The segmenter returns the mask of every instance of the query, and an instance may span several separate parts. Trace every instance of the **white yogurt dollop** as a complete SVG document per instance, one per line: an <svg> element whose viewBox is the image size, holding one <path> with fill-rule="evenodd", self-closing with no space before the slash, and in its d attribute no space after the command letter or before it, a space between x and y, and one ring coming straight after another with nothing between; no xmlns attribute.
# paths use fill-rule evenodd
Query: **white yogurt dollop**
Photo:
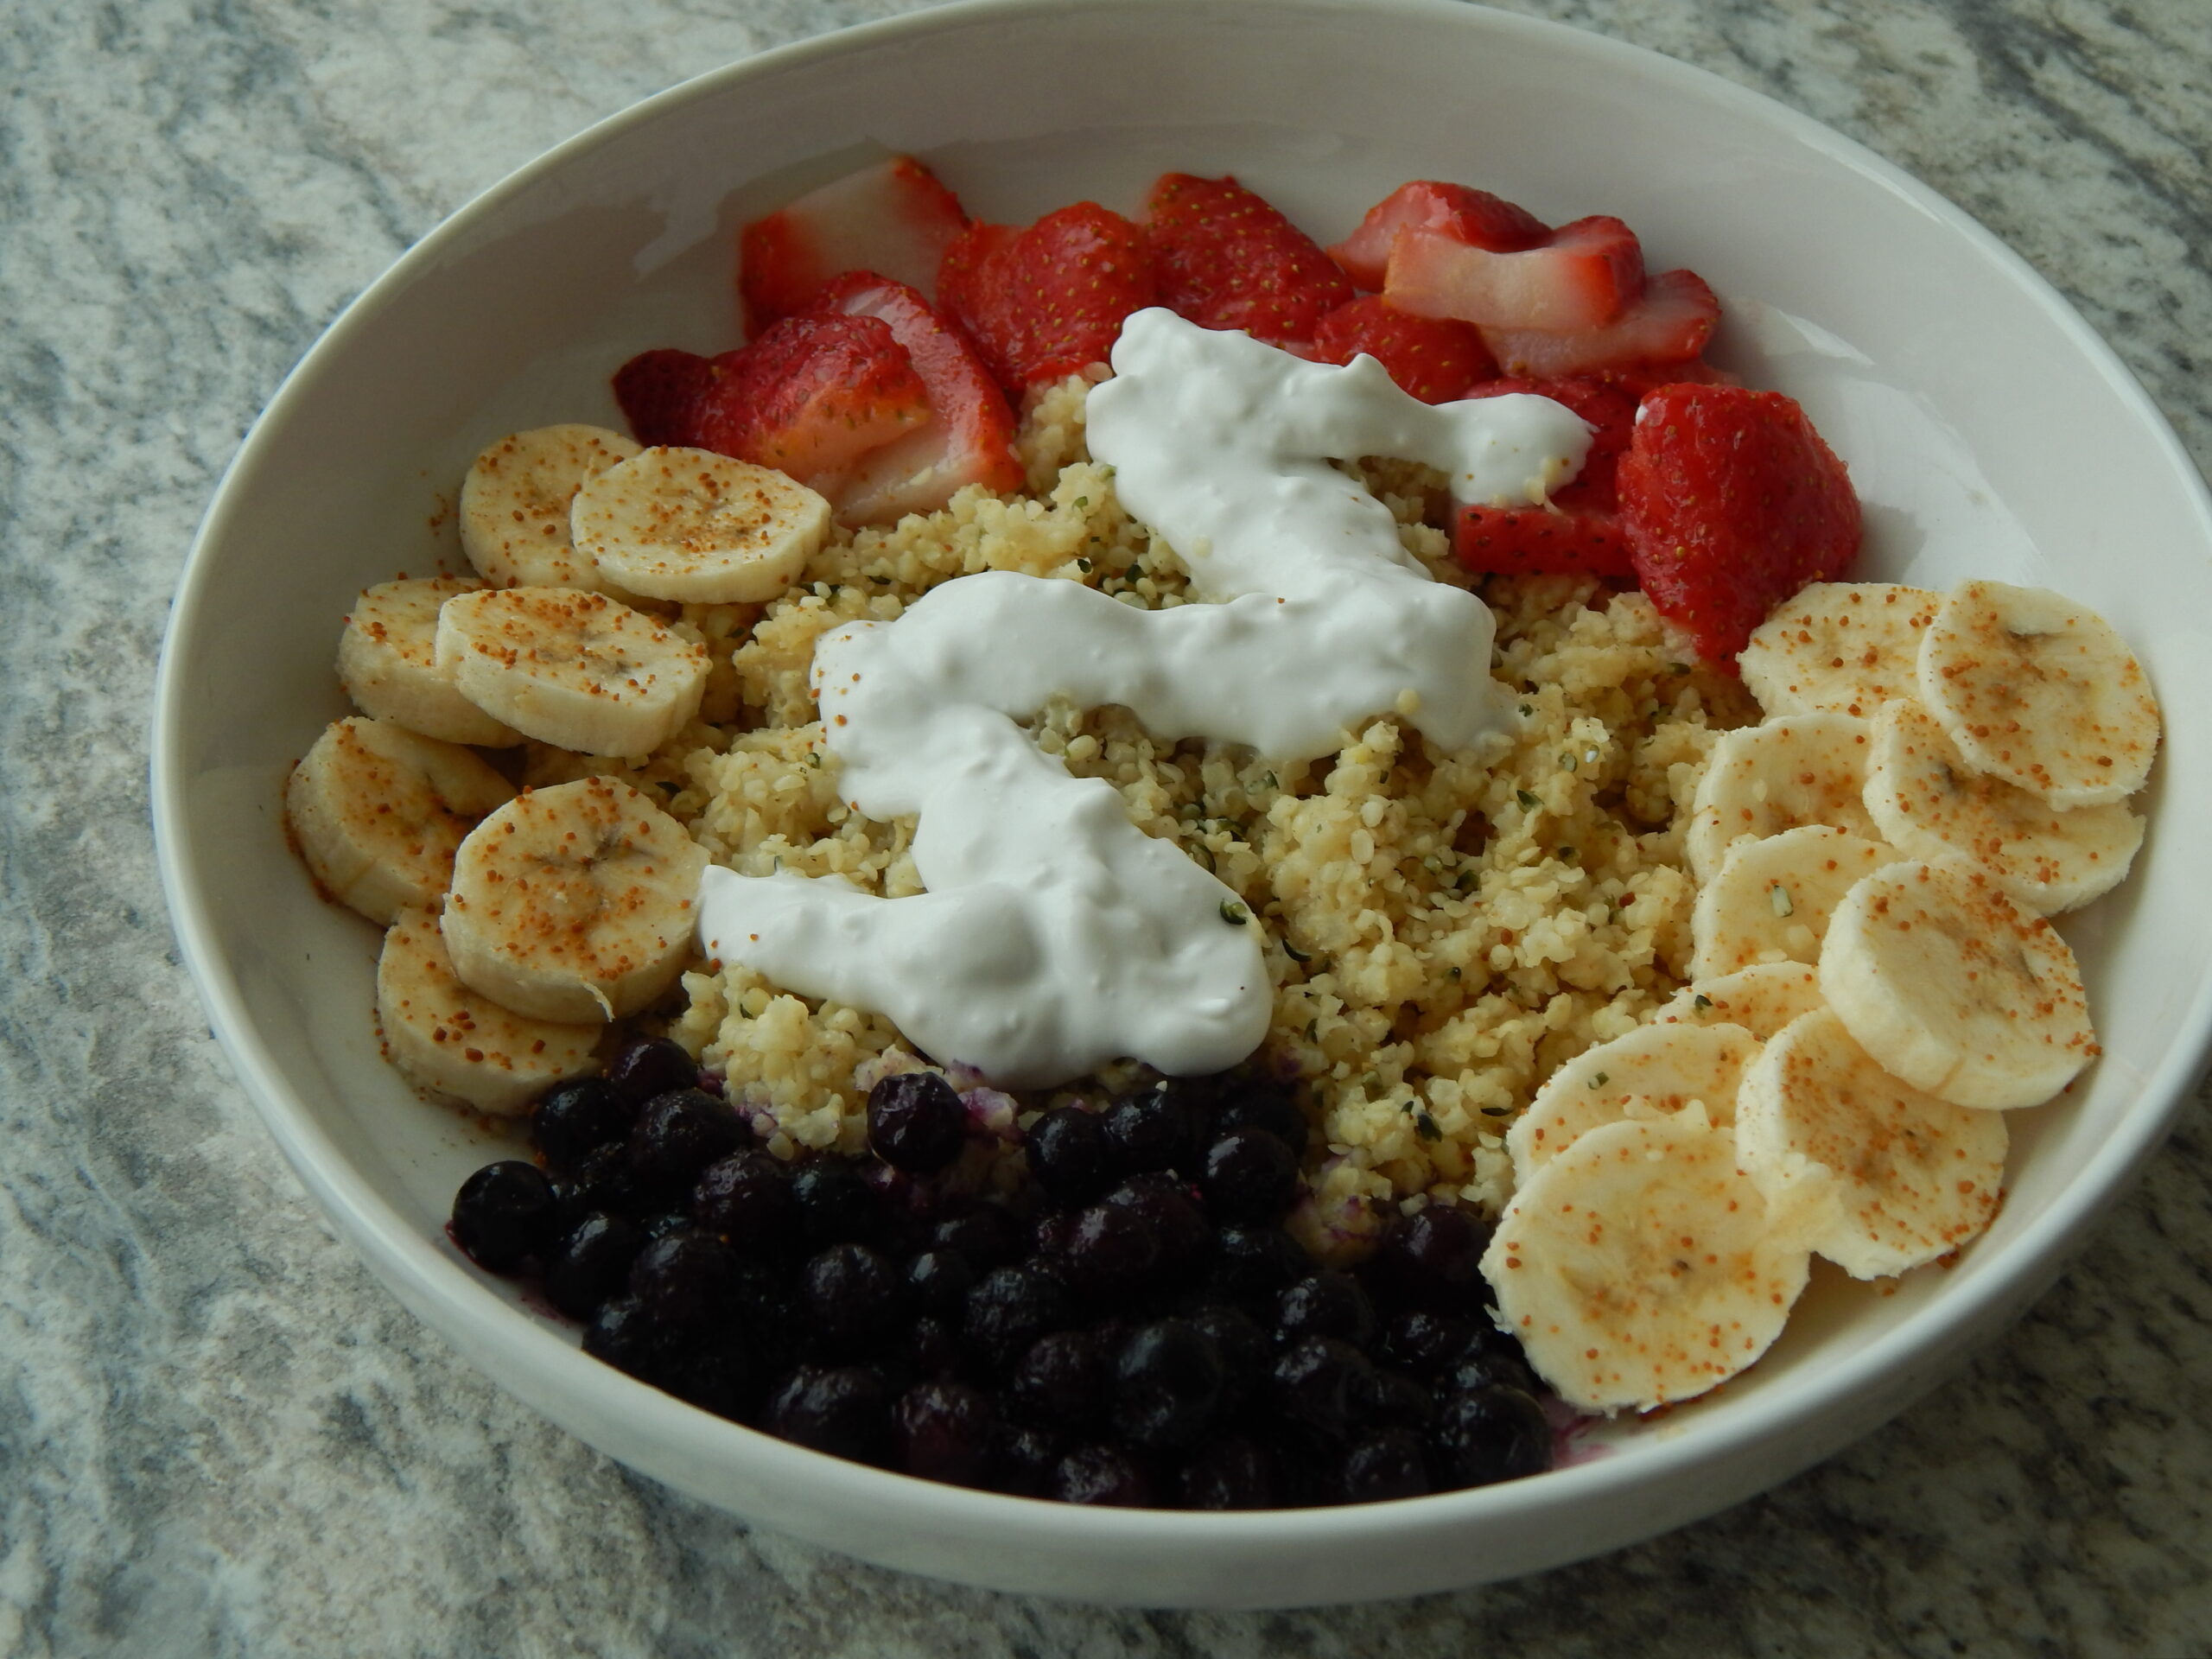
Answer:
<svg viewBox="0 0 2212 1659"><path fill-rule="evenodd" d="M1175 848L1136 829L1110 785L1072 778L1016 724L1060 695L1082 706L1128 705L1156 737L1230 741L1288 761L1334 753L1357 720L1396 709L1441 747L1468 749L1508 729L1510 700L1488 673L1494 622L1478 598L1430 578L1401 547L1389 509L1327 461L1389 454L1436 466L1460 502L1537 502L1581 465L1591 429L1556 402L1517 395L1431 407L1400 391L1371 358L1343 368L1313 365L1236 333L1207 331L1157 308L1130 317L1112 354L1116 377L1090 394L1087 426L1092 457L1112 467L1122 504L1182 554L1202 603L1145 613L1076 583L992 571L934 588L893 623L850 623L817 641L812 679L846 799L872 818L918 815L912 855L926 893L885 900L833 879L705 872L698 933L709 956L743 963L786 988L882 1012L938 1060L967 1064L1005 1087L1049 1086L1126 1056L1177 1076L1218 1071L1247 1056L1266 1033L1271 1001L1258 925L1229 889Z"/></svg>

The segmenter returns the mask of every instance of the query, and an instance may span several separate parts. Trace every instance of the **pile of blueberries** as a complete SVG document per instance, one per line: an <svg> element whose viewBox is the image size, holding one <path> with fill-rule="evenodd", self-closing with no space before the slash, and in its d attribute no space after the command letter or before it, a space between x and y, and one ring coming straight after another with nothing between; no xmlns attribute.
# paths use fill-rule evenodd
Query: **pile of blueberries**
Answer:
<svg viewBox="0 0 2212 1659"><path fill-rule="evenodd" d="M933 1479L1077 1503L1225 1510L1377 1501L1480 1484L1547 1469L1554 1444L1539 1386L1512 1338L1495 1330L1478 1264L1489 1233L1464 1211L1436 1205L1392 1222L1374 1256L1352 1274L1318 1268L1281 1224L1297 1192L1307 1124L1290 1087L1249 1071L1154 1084L1098 1109L1061 1105L1036 1120L1026 1140L1030 1183L1010 1200L983 1198L949 1175L970 1140L967 1108L944 1077L921 1071L880 1082L868 1102L871 1159L816 1154L786 1164L768 1154L679 1046L664 1039L626 1047L602 1076L557 1084L535 1104L530 1127L542 1163L505 1160L477 1171L455 1197L451 1236L487 1271L535 1279L555 1308L584 1323L586 1351L694 1404L814 1449Z"/></svg>

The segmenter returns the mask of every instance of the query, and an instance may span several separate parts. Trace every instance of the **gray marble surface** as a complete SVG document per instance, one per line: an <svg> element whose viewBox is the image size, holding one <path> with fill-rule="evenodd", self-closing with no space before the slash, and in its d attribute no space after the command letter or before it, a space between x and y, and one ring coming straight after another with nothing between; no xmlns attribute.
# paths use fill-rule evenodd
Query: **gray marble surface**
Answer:
<svg viewBox="0 0 2212 1659"><path fill-rule="evenodd" d="M1645 1547L1525 1581L1405 1604L1270 1616L1145 1615L1027 1602L880 1573L736 1522L633 1477L536 1420L467 1370L377 1287L314 1214L229 1076L171 945L147 823L144 745L156 654L182 553L223 465L282 375L350 297L441 216L545 145L677 79L760 48L901 8L900 0L634 0L620 5L415 0L159 0L0 10L0 1654L2186 1654L2212 1652L2212 1138L2200 1106L2062 1283L1977 1364L1884 1431L1765 1497ZM2147 384L2202 466L2212 455L2203 342L2212 337L2212 8L2201 0L1520 0L1518 6L1671 54L1777 96L1865 141L1970 208L2071 296Z"/></svg>

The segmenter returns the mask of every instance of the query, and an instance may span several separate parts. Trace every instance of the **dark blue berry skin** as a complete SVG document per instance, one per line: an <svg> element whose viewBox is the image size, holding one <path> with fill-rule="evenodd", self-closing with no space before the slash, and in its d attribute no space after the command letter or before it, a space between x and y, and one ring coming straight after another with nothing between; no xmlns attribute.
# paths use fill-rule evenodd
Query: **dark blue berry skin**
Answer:
<svg viewBox="0 0 2212 1659"><path fill-rule="evenodd" d="M1291 1285L1278 1298L1275 1321L1280 1343L1288 1344L1310 1337L1330 1337L1363 1349L1375 1338L1376 1320L1372 1303L1356 1279L1333 1269L1319 1269Z"/></svg>
<svg viewBox="0 0 2212 1659"><path fill-rule="evenodd" d="M942 1074L924 1071L884 1077L870 1090L868 1109L869 1146L886 1164L912 1174L930 1174L942 1169L958 1157L967 1143L967 1113L960 1096Z"/></svg>
<svg viewBox="0 0 2212 1659"><path fill-rule="evenodd" d="M1339 1481L1344 1502L1369 1503L1423 1496L1432 1490L1421 1436L1411 1429L1395 1427L1370 1433L1354 1444L1345 1455Z"/></svg>
<svg viewBox="0 0 2212 1659"><path fill-rule="evenodd" d="M639 1218L641 1201L626 1140L601 1146L588 1153L572 1172L556 1179L554 1185L561 1229L572 1229L591 1213L605 1213Z"/></svg>
<svg viewBox="0 0 2212 1659"><path fill-rule="evenodd" d="M1357 1408L1359 1419L1376 1427L1399 1427L1417 1431L1427 1428L1434 1418L1438 1397L1430 1389L1404 1372L1377 1369L1370 1371Z"/></svg>
<svg viewBox="0 0 2212 1659"><path fill-rule="evenodd" d="M979 1275L1018 1262L1027 1254L1027 1242L1022 1224L1000 1205L986 1204L965 1213L938 1222L930 1231L931 1248L953 1250L963 1255Z"/></svg>
<svg viewBox="0 0 2212 1659"><path fill-rule="evenodd" d="M626 1218L595 1211L569 1232L544 1261L544 1282L547 1297L560 1312L580 1320L588 1320L603 1303L624 1292L632 1263L647 1242L644 1230Z"/></svg>
<svg viewBox="0 0 2212 1659"><path fill-rule="evenodd" d="M1361 1406L1370 1395L1372 1365L1357 1349L1337 1338L1311 1336L1296 1342L1278 1355L1271 1376L1271 1391L1275 1408L1286 1420L1311 1434L1327 1440L1342 1440L1357 1424Z"/></svg>
<svg viewBox="0 0 2212 1659"><path fill-rule="evenodd" d="M900 1395L892 1413L898 1467L916 1477L979 1488L992 1484L999 1434L998 1410L992 1401L975 1387L957 1380L939 1379L920 1382Z"/></svg>
<svg viewBox="0 0 2212 1659"><path fill-rule="evenodd" d="M594 1149L626 1137L635 1111L603 1077L586 1077L557 1083L538 1097L531 1116L531 1136L550 1169L558 1173L575 1169Z"/></svg>
<svg viewBox="0 0 2212 1659"><path fill-rule="evenodd" d="M518 1271L528 1260L552 1248L559 1217L552 1183L544 1173L531 1163L512 1160L487 1165L473 1173L457 1191L451 1216L451 1234L457 1245L486 1272L505 1274Z"/></svg>
<svg viewBox="0 0 2212 1659"><path fill-rule="evenodd" d="M1199 1184L1210 1214L1221 1225L1258 1226L1278 1223L1299 1192L1298 1160L1283 1141L1265 1130L1248 1124L1226 1132L1206 1150Z"/></svg>
<svg viewBox="0 0 2212 1659"><path fill-rule="evenodd" d="M1478 1341L1478 1327L1472 1320L1456 1315L1421 1309L1401 1309L1382 1320L1374 1351L1380 1362L1433 1382L1471 1345Z"/></svg>
<svg viewBox="0 0 2212 1659"><path fill-rule="evenodd" d="M1008 1412L1018 1420L1066 1434L1094 1434L1104 1421L1105 1365L1100 1343L1090 1331L1071 1330L1049 1333L1033 1343L1016 1366L1006 1392Z"/></svg>
<svg viewBox="0 0 2212 1659"><path fill-rule="evenodd" d="M889 1450L891 1397L880 1374L867 1366L831 1368L802 1367L791 1373L773 1393L766 1409L764 1427L779 1438L830 1454L866 1463L883 1463Z"/></svg>
<svg viewBox="0 0 2212 1659"><path fill-rule="evenodd" d="M1476 1338L1440 1372L1437 1386L1440 1394L1466 1394L1492 1388L1507 1388L1535 1396L1542 1389L1516 1344L1499 1332L1491 1338Z"/></svg>
<svg viewBox="0 0 2212 1659"><path fill-rule="evenodd" d="M1179 1180L1157 1173L1135 1176L1109 1192L1102 1204L1129 1210L1150 1224L1162 1243L1159 1272L1182 1281L1197 1273L1214 1244L1214 1230L1199 1205Z"/></svg>
<svg viewBox="0 0 2212 1659"><path fill-rule="evenodd" d="M1197 1173L1205 1127L1204 1114L1190 1086L1169 1078L1144 1091L1116 1103L1103 1115L1105 1137L1119 1170L1123 1175L1171 1171L1187 1176Z"/></svg>
<svg viewBox="0 0 2212 1659"><path fill-rule="evenodd" d="M734 1420L746 1414L751 1402L754 1382L749 1351L741 1340L725 1336L722 1339L691 1345L671 1357L664 1364L656 1380L664 1389L699 1408Z"/></svg>
<svg viewBox="0 0 2212 1659"><path fill-rule="evenodd" d="M662 1345L658 1328L634 1296L623 1295L607 1301L597 1310L585 1330L582 1343L583 1351L630 1375L651 1380L659 1361Z"/></svg>
<svg viewBox="0 0 2212 1659"><path fill-rule="evenodd" d="M1002 1423L995 1450L995 1489L1012 1495L1046 1499L1053 1496L1057 1471L1065 1447L1062 1439L1050 1431L1027 1425Z"/></svg>
<svg viewBox="0 0 2212 1659"><path fill-rule="evenodd" d="M1548 1423L1538 1402L1517 1389L1492 1387L1449 1396L1441 1406L1427 1437L1436 1487L1446 1490L1480 1485L1541 1472L1552 1465L1553 1442Z"/></svg>
<svg viewBox="0 0 2212 1659"><path fill-rule="evenodd" d="M1280 1293L1313 1270L1313 1262L1300 1245L1280 1228L1271 1226L1254 1228L1224 1227L1220 1230L1204 1293L1208 1300L1233 1302L1252 1311L1264 1312L1271 1319Z"/></svg>
<svg viewBox="0 0 2212 1659"><path fill-rule="evenodd" d="M833 1359L867 1359L891 1344L904 1331L906 1303L901 1275L890 1262L866 1246L849 1243L834 1245L809 1260L799 1273L800 1312L822 1354Z"/></svg>
<svg viewBox="0 0 2212 1659"><path fill-rule="evenodd" d="M1131 1335L1114 1359L1109 1394L1110 1420L1118 1434L1131 1445L1151 1449L1178 1448L1195 1444L1211 1426L1224 1393L1228 1369L1216 1341L1188 1319L1170 1319L1142 1326Z"/></svg>
<svg viewBox="0 0 2212 1659"><path fill-rule="evenodd" d="M955 1325L943 1319L927 1315L915 1319L907 1334L903 1356L906 1364L915 1376L925 1379L951 1375L960 1369L964 1355Z"/></svg>
<svg viewBox="0 0 2212 1659"><path fill-rule="evenodd" d="M674 1337L697 1333L730 1317L740 1276L737 1257L720 1239L701 1230L686 1227L649 1243L632 1263L628 1288L654 1322Z"/></svg>
<svg viewBox="0 0 2212 1659"><path fill-rule="evenodd" d="M1109 1445L1096 1444L1077 1446L1062 1459L1054 1471L1052 1495L1066 1503L1125 1507L1149 1507L1153 1503L1153 1486L1143 1467L1124 1450Z"/></svg>
<svg viewBox="0 0 2212 1659"><path fill-rule="evenodd" d="M1252 1510L1274 1507L1277 1500L1274 1456L1259 1442L1240 1435L1207 1443L1192 1454L1180 1472L1178 1490L1184 1508L1209 1511Z"/></svg>
<svg viewBox="0 0 2212 1659"><path fill-rule="evenodd" d="M918 1316L927 1316L949 1323L957 1323L964 1313L966 1296L978 1275L964 1257L952 1250L928 1249L913 1255L906 1264L903 1274L910 1310Z"/></svg>
<svg viewBox="0 0 2212 1659"><path fill-rule="evenodd" d="M846 1160L830 1156L817 1156L798 1166L791 1175L790 1188L799 1217L800 1234L808 1255L842 1242L877 1245L884 1232L882 1206L866 1182Z"/></svg>
<svg viewBox="0 0 2212 1659"><path fill-rule="evenodd" d="M1102 1195L1117 1177L1116 1155L1109 1143L1103 1116L1078 1105L1057 1107L1043 1115L1029 1131L1026 1145L1029 1169L1052 1203L1068 1210L1083 1207Z"/></svg>
<svg viewBox="0 0 2212 1659"><path fill-rule="evenodd" d="M743 1150L707 1166L691 1192L690 1214L698 1225L723 1236L740 1254L779 1254L787 1250L798 1230L798 1208L791 1192L790 1176L784 1166L763 1150Z"/></svg>
<svg viewBox="0 0 2212 1659"><path fill-rule="evenodd" d="M1467 1211L1451 1205L1433 1203L1410 1217L1399 1217L1386 1231L1367 1268L1367 1275L1382 1294L1404 1305L1471 1315L1487 1300L1487 1286L1480 1273L1480 1261L1490 1243L1491 1229Z"/></svg>
<svg viewBox="0 0 2212 1659"><path fill-rule="evenodd" d="M1040 1231L1040 1249L1059 1277L1078 1295L1096 1307L1109 1308L1122 1305L1149 1288L1160 1275L1166 1253L1164 1239L1150 1217L1135 1207L1094 1205Z"/></svg>
<svg viewBox="0 0 2212 1659"><path fill-rule="evenodd" d="M696 1089L700 1078L697 1065L682 1046L671 1039L662 1039L631 1045L619 1052L607 1068L606 1081L621 1099L635 1108L664 1093Z"/></svg>
<svg viewBox="0 0 2212 1659"><path fill-rule="evenodd" d="M1308 1143L1310 1128L1292 1088L1269 1080L1246 1078L1231 1080L1221 1089L1212 1116L1212 1131L1216 1137L1246 1126L1259 1128L1286 1142L1295 1160L1303 1156Z"/></svg>
<svg viewBox="0 0 2212 1659"><path fill-rule="evenodd" d="M983 1276L969 1292L963 1319L963 1336L987 1372L1003 1375L1038 1338L1071 1324L1071 1309L1067 1292L1056 1280L1028 1265L997 1268Z"/></svg>
<svg viewBox="0 0 2212 1659"><path fill-rule="evenodd" d="M663 1093L645 1103L629 1135L630 1164L642 1190L663 1196L689 1195L708 1167L737 1152L750 1138L749 1131L734 1108L719 1096L693 1089Z"/></svg>
<svg viewBox="0 0 2212 1659"><path fill-rule="evenodd" d="M1198 1306L1186 1316L1193 1325L1212 1338L1222 1354L1225 1369L1223 1407L1236 1408L1263 1389L1272 1364L1273 1350L1265 1330L1244 1311L1232 1305L1215 1304Z"/></svg>

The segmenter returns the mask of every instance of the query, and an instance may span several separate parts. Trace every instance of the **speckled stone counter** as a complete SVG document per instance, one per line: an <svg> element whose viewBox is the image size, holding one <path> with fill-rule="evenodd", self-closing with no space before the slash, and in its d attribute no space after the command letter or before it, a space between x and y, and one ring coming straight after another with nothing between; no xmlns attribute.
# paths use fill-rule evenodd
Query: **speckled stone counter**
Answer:
<svg viewBox="0 0 2212 1659"><path fill-rule="evenodd" d="M353 295L449 210L543 148L646 93L747 53L899 9L895 0L632 0L623 6L377 0L146 0L141 4L0 9L0 1654L1403 1655L2186 1655L2212 1651L2212 1143L2201 1104L2059 1286L1974 1366L1885 1430L1767 1497L1666 1539L1536 1579L1412 1603L1268 1616L1145 1615L1022 1601L866 1568L681 1500L538 1421L461 1364L378 1287L314 1214L226 1071L170 941L147 821L145 739L160 630L191 532L230 454L284 372ZM2143 378L2202 466L2212 454L2202 341L2212 338L2212 9L2199 0L1528 0L1518 7L1657 48L1770 93L1869 143L1970 209L2071 296Z"/></svg>

